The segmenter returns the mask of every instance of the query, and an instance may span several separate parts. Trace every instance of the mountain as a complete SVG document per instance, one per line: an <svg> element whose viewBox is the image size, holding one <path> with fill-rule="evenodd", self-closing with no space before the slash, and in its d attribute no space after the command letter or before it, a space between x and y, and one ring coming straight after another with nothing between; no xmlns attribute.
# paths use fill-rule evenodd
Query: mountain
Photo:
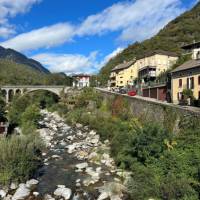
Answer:
<svg viewBox="0 0 200 200"><path fill-rule="evenodd" d="M118 64L122 63L124 60L129 61L135 58L142 56L148 52L156 50L163 50L175 52L179 54L182 52L181 48L184 44L191 43L194 41L200 41L200 2L189 11L184 13L172 21L161 30L158 34L153 37L142 42L141 43L137 42L129 46L120 53L115 57L110 60L100 71L98 75L99 80L103 86L106 84L109 77L110 71Z"/></svg>
<svg viewBox="0 0 200 200"><path fill-rule="evenodd" d="M0 85L64 85L71 86L72 84L72 78L62 73L44 73L32 67L23 64L19 64L11 60L5 59L0 59Z"/></svg>
<svg viewBox="0 0 200 200"><path fill-rule="evenodd" d="M32 59L27 58L26 56L12 49L7 49L1 46L0 47L0 59L4 59L12 61L16 63L25 65L30 67L43 73L48 73L46 74L50 73L46 68L42 66L39 62Z"/></svg>
<svg viewBox="0 0 200 200"><path fill-rule="evenodd" d="M35 69L26 65L15 63L14 61L6 59L0 59L0 85L30 85L28 84L35 85L44 84L47 76L49 76L49 74L43 73L38 70Z"/></svg>

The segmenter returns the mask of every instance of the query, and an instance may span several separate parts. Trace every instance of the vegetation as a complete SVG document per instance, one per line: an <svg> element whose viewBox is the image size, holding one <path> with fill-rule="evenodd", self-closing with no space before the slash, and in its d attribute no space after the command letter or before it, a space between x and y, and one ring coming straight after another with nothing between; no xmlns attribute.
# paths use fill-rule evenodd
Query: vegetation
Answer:
<svg viewBox="0 0 200 200"><path fill-rule="evenodd" d="M32 134L28 136L13 136L10 138L1 138L0 141L0 184L2 185L9 184L12 182L10 181L17 182L21 182L27 180L33 174L40 164L40 153L42 146L41 141L37 135L32 135Z"/></svg>
<svg viewBox="0 0 200 200"><path fill-rule="evenodd" d="M102 85L106 85L111 70L118 64L122 63L124 60L129 61L133 59L144 55L148 52L161 49L162 50L171 51L176 53L181 54L182 50L179 48L185 44L192 43L194 40L199 41L200 39L200 22L199 17L200 7L200 3L196 3L198 4L190 11L186 12L171 22L164 28L155 36L150 39L146 40L140 43L138 41L131 45L108 62L101 70L99 74L98 78Z"/></svg>
<svg viewBox="0 0 200 200"><path fill-rule="evenodd" d="M8 84L13 85L59 85L68 85L68 86L72 85L72 78L69 77L64 74L47 74L34 69L29 66L21 64L18 64L12 61L3 59L0 59L0 85L4 85Z"/></svg>
<svg viewBox="0 0 200 200"><path fill-rule="evenodd" d="M75 123L79 122L85 125L89 125L93 129L97 130L100 135L102 140L109 139L111 143L111 152L118 166L132 172L132 176L127 185L132 200L136 199L141 200L153 198L154 199L170 200L177 199L184 200L188 199L195 200L199 199L200 192L200 181L199 177L200 165L200 158L199 139L200 135L199 126L199 121L193 120L193 125L191 125L191 119L188 119L189 126L181 124L179 134L173 133L174 124L176 120L169 120L169 126L165 124L150 123L142 119L135 119L128 111L128 103L121 98L114 98L107 102L100 98L98 93L90 89L85 91L78 98L82 103L76 104L75 110L60 109L59 111L68 123ZM96 107L92 109L88 103L89 99L95 102ZM166 110L167 114L171 116L170 111ZM119 106L121 110L119 113Z"/></svg>
<svg viewBox="0 0 200 200"><path fill-rule="evenodd" d="M25 181L32 176L41 163L41 152L43 145L39 137L36 132L38 122L41 118L40 113L40 107L52 106L58 101L58 97L48 92L36 92L21 96L16 96L11 103L8 108L8 120L12 128L18 126L22 129L22 134L9 136L6 138L0 138L0 185L10 184L12 182L20 182ZM0 113L3 113L5 117L4 109L5 111L4 101L0 101Z"/></svg>

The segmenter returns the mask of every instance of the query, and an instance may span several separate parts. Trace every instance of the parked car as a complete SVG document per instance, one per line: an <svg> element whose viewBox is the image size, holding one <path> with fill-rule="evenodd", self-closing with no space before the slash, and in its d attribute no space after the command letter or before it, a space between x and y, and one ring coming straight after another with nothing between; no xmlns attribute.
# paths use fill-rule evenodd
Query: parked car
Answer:
<svg viewBox="0 0 200 200"><path fill-rule="evenodd" d="M133 90L132 90L128 92L128 95L131 96L136 96L137 95L137 91Z"/></svg>
<svg viewBox="0 0 200 200"><path fill-rule="evenodd" d="M125 88L121 88L120 90L119 88L119 93L123 94L127 94L127 90Z"/></svg>

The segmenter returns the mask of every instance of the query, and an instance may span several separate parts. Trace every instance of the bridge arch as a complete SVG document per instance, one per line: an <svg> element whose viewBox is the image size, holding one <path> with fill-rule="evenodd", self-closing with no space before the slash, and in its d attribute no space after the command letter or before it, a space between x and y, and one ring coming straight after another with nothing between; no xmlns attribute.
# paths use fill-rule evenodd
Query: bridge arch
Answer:
<svg viewBox="0 0 200 200"><path fill-rule="evenodd" d="M24 91L24 95L25 94L37 91L47 91L52 93L58 96L59 98L60 96L61 91L56 90L49 88L35 88L33 89L28 89Z"/></svg>

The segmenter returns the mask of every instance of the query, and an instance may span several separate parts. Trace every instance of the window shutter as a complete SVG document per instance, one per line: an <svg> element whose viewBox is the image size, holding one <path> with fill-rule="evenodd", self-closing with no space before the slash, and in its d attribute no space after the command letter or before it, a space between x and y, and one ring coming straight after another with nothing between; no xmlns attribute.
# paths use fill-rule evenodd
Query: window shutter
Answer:
<svg viewBox="0 0 200 200"><path fill-rule="evenodd" d="M191 89L189 87L189 78L187 78L187 89Z"/></svg>

